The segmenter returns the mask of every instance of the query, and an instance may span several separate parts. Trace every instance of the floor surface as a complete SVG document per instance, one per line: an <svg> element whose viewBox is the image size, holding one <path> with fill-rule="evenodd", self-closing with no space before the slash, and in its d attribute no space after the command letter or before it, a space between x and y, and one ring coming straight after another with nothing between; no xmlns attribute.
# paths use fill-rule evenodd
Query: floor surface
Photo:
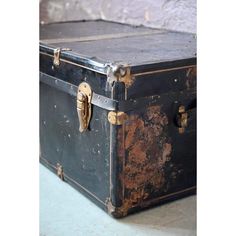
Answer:
<svg viewBox="0 0 236 236"><path fill-rule="evenodd" d="M111 217L67 184L63 182L55 175L48 170L44 166L40 165L40 236L147 236L151 236L155 235L162 236L189 236L196 235L196 196L192 196L144 211L118 220Z"/></svg>

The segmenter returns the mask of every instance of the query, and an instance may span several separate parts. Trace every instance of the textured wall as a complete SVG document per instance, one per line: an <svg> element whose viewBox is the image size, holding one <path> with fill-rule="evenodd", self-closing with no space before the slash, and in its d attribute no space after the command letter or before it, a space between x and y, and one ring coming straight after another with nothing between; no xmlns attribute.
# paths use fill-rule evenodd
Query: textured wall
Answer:
<svg viewBox="0 0 236 236"><path fill-rule="evenodd" d="M40 20L46 23L50 22L67 21L87 19L101 19L136 25L140 25L140 24L156 28L163 28L181 31L191 32L196 33L196 0L125 0L121 1L117 0L40 0Z"/></svg>

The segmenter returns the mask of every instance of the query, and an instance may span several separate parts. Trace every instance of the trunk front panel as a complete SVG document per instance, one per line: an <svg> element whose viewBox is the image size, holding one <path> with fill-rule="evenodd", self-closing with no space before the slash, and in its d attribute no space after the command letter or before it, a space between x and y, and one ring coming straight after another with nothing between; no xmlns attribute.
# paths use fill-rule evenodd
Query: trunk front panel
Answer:
<svg viewBox="0 0 236 236"><path fill-rule="evenodd" d="M110 144L109 139L110 125L107 120L107 111L93 105L92 116L90 123L89 130L80 134L79 129L79 121L76 108L76 97L70 95L41 82L40 89L40 131L41 153L41 158L45 159L55 168L58 162L63 168L64 174L81 186L88 192L94 195L101 200L105 204L106 197L109 197L109 180L110 170L109 172Z"/></svg>

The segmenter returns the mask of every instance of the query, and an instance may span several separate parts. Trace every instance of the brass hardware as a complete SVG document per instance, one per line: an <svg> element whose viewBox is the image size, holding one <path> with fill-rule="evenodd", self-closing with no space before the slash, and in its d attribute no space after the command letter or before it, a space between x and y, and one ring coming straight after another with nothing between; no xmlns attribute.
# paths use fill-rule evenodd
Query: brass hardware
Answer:
<svg viewBox="0 0 236 236"><path fill-rule="evenodd" d="M119 112L118 110L118 112L110 111L108 114L108 120L111 124L116 125L121 125L125 122L124 121L128 119L128 115L127 114L123 112Z"/></svg>
<svg viewBox="0 0 236 236"><path fill-rule="evenodd" d="M61 51L71 51L71 49L67 48L58 48L54 49L54 56L53 65L55 66L59 66L60 64L60 57Z"/></svg>
<svg viewBox="0 0 236 236"><path fill-rule="evenodd" d="M178 123L179 127L179 133L184 133L188 123L188 115L186 111L185 112L185 108L184 106L180 106L179 109Z"/></svg>
<svg viewBox="0 0 236 236"><path fill-rule="evenodd" d="M119 79L118 79L119 81L124 83L126 88L130 87L133 83L134 82L133 78L134 79L131 75L130 73L130 69L129 67L125 68L126 67L120 67L119 70Z"/></svg>
<svg viewBox="0 0 236 236"><path fill-rule="evenodd" d="M123 82L124 83L126 88L130 87L133 83L134 81L134 77L132 76L131 75L130 69L128 65L121 65L111 64L109 65L108 66L107 74L108 80L108 82L111 84L115 81Z"/></svg>
<svg viewBox="0 0 236 236"><path fill-rule="evenodd" d="M79 85L77 95L77 111L79 119L80 125L79 131L82 132L83 132L88 129L89 124L91 117L91 106L92 92L91 88L89 84L85 82L83 82Z"/></svg>
<svg viewBox="0 0 236 236"><path fill-rule="evenodd" d="M56 48L55 50L54 48L54 58L53 63L55 66L59 66L60 62L60 53L61 49L60 48Z"/></svg>
<svg viewBox="0 0 236 236"><path fill-rule="evenodd" d="M63 167L58 163L57 162L56 168L58 177L62 180L64 180L64 176Z"/></svg>

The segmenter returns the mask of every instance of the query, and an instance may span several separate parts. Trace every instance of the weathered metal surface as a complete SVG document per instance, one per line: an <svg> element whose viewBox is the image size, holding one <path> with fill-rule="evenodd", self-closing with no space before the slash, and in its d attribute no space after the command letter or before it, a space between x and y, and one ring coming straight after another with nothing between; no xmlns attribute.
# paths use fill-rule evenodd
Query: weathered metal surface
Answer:
<svg viewBox="0 0 236 236"><path fill-rule="evenodd" d="M41 82L40 89L40 134L41 160L45 165L45 158L48 163L56 168L58 162L63 168L63 175L65 179L72 178L77 189L81 190L82 186L84 191L93 197L93 195L105 205L105 201L109 194L109 177L110 173L109 168L110 165L109 156L110 151L109 146L109 127L110 125L107 119L107 111L101 108L94 106L93 109L93 114L90 122L90 126L88 131L80 133L79 129L80 125L77 113L76 106L77 102L75 97ZM101 139L101 132L103 136Z"/></svg>
<svg viewBox="0 0 236 236"><path fill-rule="evenodd" d="M42 26L41 35L40 40L52 38L72 38L73 35L77 37L107 35L112 33L117 34L125 32L136 32L141 34L134 37L125 37L113 39L99 40L84 42L63 42L50 44L54 47L68 48L72 49L72 51L81 55L86 55L91 57L100 59L108 63L113 62L117 62L121 64L127 64L131 66L148 64L156 62L160 63L162 62L187 59L196 57L196 40L195 35L191 34L172 31L168 31L160 29L153 30L142 27L135 27L127 25L123 26L119 24L102 22L100 21L94 23L88 22L82 22L66 23L46 25ZM142 35L144 31L154 32L149 35Z"/></svg>
<svg viewBox="0 0 236 236"><path fill-rule="evenodd" d="M127 214L129 208L138 204L148 198L153 191L158 191L164 185L165 181L164 171L165 163L170 160L172 147L171 140L166 132L166 128L168 124L168 118L161 110L161 106L150 106L143 112L143 116L136 114L130 115L128 121L125 123L124 128L119 128L118 141L120 145L118 155L123 166L123 170L120 174L119 177L122 183L123 189L123 204L121 210L123 215Z"/></svg>
<svg viewBox="0 0 236 236"><path fill-rule="evenodd" d="M120 206L116 207L109 202L107 205L109 213L116 217L122 217L133 211L162 201L169 198L173 198L179 194L185 194L194 191L196 183L196 168L195 164L196 153L195 148L187 152L185 145L189 143L191 148L195 141L194 130L189 129L181 142L178 125L174 121L178 116L179 109L177 108L175 114L171 112L171 107L174 102L166 100L166 104L157 104L135 110L128 113L128 117L123 126L118 127L117 138L118 146L117 151L117 155L119 159L119 170L120 189L119 196L122 202ZM191 105L191 99L194 99L194 95L187 101L179 101L187 107ZM184 163L181 159L181 155L187 155L189 163ZM179 139L181 145L175 141ZM186 92L186 97L189 96ZM189 140L186 142L186 137ZM196 119L196 117L191 118Z"/></svg>

